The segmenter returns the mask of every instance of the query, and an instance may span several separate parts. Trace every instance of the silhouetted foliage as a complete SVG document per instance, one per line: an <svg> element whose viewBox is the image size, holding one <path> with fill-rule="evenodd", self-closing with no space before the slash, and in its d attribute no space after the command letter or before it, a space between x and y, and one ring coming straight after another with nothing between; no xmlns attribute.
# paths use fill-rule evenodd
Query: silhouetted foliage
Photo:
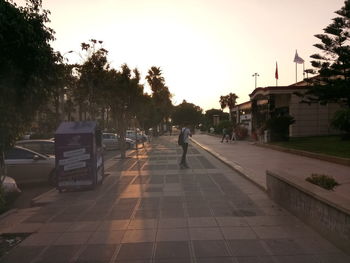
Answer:
<svg viewBox="0 0 350 263"><path fill-rule="evenodd" d="M198 106L195 105L191 103L189 103L184 100L182 103L174 107L171 117L174 125L188 125L197 126L200 122L202 114L202 109Z"/></svg>
<svg viewBox="0 0 350 263"><path fill-rule="evenodd" d="M322 42L313 45L319 49L320 49L321 53L314 54L310 57L314 59L311 63L320 76L310 79L311 84L304 101L311 102L319 102L322 104L326 104L330 102L334 102L342 104L349 108L350 106L350 80L349 76L350 72L350 45L349 47L350 36L349 32L350 28L350 1L346 0L344 5L340 10L335 12L338 16L332 20L334 21L324 29L324 34L318 34L314 36Z"/></svg>
<svg viewBox="0 0 350 263"><path fill-rule="evenodd" d="M56 69L55 64L59 59L58 55L54 53L49 43L54 39L54 31L45 25L49 22L48 16L49 12L42 9L41 0L28 0L26 7L18 7L14 4L7 1L0 1L0 113L0 153L7 149L28 129L38 109L49 97L51 93L51 89L50 82ZM3 162L2 159L3 155L0 154L0 167Z"/></svg>

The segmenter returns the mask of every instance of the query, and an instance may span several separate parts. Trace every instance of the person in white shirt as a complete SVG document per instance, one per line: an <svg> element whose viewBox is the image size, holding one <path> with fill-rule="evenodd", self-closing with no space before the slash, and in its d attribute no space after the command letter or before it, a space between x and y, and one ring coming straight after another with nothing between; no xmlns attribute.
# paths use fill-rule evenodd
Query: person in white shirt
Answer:
<svg viewBox="0 0 350 263"><path fill-rule="evenodd" d="M181 160L180 165L181 168L189 168L189 167L186 160L187 150L188 149L189 137L192 137L192 134L189 128L185 127L187 126L185 124L184 126L181 130L181 131L183 134L183 142L182 147L183 151Z"/></svg>

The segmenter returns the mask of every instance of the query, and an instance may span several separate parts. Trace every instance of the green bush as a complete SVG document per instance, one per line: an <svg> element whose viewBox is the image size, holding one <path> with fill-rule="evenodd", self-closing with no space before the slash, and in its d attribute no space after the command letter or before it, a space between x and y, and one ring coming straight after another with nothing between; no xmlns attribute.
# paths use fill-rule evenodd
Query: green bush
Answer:
<svg viewBox="0 0 350 263"><path fill-rule="evenodd" d="M266 122L266 128L270 130L271 134L271 140L274 141L285 141L289 139L289 126L295 122L294 118L290 115L286 115L286 116L273 117Z"/></svg>
<svg viewBox="0 0 350 263"><path fill-rule="evenodd" d="M325 189L330 190L334 190L332 189L340 184L332 177L327 175L317 174L312 174L311 177L306 178L306 181L319 186Z"/></svg>
<svg viewBox="0 0 350 263"><path fill-rule="evenodd" d="M233 126L232 122L228 120L224 120L220 122L219 123L216 127L213 128L215 128L215 132L219 134L222 134L222 132L224 128L228 130L232 130L232 126Z"/></svg>
<svg viewBox="0 0 350 263"><path fill-rule="evenodd" d="M332 126L337 129L346 133L343 137L343 139L350 139L350 109L343 109L339 110L335 113L333 118L331 122Z"/></svg>

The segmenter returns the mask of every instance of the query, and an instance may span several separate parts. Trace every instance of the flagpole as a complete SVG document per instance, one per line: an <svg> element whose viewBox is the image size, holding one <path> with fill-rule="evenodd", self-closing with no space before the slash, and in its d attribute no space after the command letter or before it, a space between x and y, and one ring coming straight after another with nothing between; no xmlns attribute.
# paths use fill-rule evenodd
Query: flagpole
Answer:
<svg viewBox="0 0 350 263"><path fill-rule="evenodd" d="M297 82L297 63L295 63L296 67L296 84Z"/></svg>
<svg viewBox="0 0 350 263"><path fill-rule="evenodd" d="M303 61L303 79L305 79L305 63Z"/></svg>

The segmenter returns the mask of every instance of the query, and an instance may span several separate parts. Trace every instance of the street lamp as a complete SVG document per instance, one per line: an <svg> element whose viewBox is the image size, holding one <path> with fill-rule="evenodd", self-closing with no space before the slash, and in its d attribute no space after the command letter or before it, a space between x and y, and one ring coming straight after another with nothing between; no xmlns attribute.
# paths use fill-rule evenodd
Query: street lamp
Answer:
<svg viewBox="0 0 350 263"><path fill-rule="evenodd" d="M255 73L251 76L255 77L255 90L257 87L257 77L259 77L259 74L257 73Z"/></svg>

